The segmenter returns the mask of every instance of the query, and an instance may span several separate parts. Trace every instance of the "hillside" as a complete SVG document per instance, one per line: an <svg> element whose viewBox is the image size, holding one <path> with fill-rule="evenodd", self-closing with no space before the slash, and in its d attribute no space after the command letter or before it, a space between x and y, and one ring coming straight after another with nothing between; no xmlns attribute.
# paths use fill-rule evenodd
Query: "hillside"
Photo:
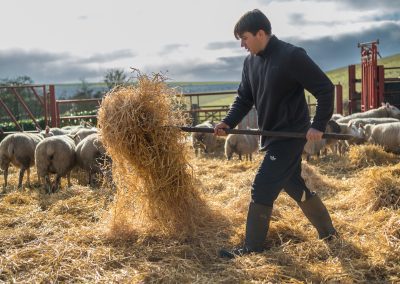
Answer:
<svg viewBox="0 0 400 284"><path fill-rule="evenodd" d="M348 93L348 65L343 67L326 72L328 76L334 84L341 84L343 88L343 102L347 101L349 96ZM212 105L228 105L232 103L235 94L222 96L213 97L202 97L201 101L201 105L205 106ZM400 67L400 53L394 55L383 58L378 60L378 65L383 65L386 67ZM385 78L400 77L400 69L394 70L385 70ZM361 79L361 64L356 64L356 77ZM307 100L311 103L315 103L315 99L310 93L306 92ZM361 91L361 84L356 84L357 91Z"/></svg>
<svg viewBox="0 0 400 284"><path fill-rule="evenodd" d="M199 98L199 102L197 102L197 98L193 98L193 103L199 103L200 106L217 106L230 105L233 101L239 82L170 82L169 85L174 88L177 88L184 93L192 93L215 92L231 90L233 91L231 95L203 96ZM341 84L343 87L343 100L345 103L348 99L348 66L343 67L326 72L328 76L334 84ZM65 97L67 98L71 96L80 88L80 84L61 84L56 86L57 97ZM395 67L400 66L400 53L377 60L378 64L387 67ZM106 87L104 83L89 83L90 86L95 92L100 91L105 91ZM385 77L396 77L400 76L400 70L385 70ZM361 78L361 71L360 64L356 64L356 74L357 78ZM315 98L310 94L306 92L307 100L310 103L315 103ZM357 91L361 91L361 85L357 83Z"/></svg>

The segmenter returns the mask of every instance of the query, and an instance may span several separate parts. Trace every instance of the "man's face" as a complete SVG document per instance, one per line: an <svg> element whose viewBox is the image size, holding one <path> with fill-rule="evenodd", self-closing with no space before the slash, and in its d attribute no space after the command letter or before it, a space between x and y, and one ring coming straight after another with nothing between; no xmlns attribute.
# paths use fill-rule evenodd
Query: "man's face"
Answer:
<svg viewBox="0 0 400 284"><path fill-rule="evenodd" d="M259 31L254 35L249 32L245 32L240 36L241 42L241 47L243 47L249 52L253 55L257 54L259 52L264 49L262 38L262 33L263 32Z"/></svg>

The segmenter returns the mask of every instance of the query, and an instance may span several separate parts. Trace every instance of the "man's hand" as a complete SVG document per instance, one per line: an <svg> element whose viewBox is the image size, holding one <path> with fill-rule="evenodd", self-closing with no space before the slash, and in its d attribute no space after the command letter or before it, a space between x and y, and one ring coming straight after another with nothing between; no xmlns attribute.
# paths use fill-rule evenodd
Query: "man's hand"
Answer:
<svg viewBox="0 0 400 284"><path fill-rule="evenodd" d="M214 135L221 136L225 136L228 134L222 129L226 129L228 128L229 130L230 126L223 122L221 122L217 124L214 128Z"/></svg>
<svg viewBox="0 0 400 284"><path fill-rule="evenodd" d="M307 133L306 136L307 140L310 141L318 141L322 139L322 136L324 133L320 131L313 128L310 128Z"/></svg>

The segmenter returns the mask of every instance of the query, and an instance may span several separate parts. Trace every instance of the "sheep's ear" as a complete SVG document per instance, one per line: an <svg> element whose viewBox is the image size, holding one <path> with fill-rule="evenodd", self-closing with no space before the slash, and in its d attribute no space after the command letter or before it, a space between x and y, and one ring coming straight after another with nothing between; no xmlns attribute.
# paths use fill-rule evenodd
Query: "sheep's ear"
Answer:
<svg viewBox="0 0 400 284"><path fill-rule="evenodd" d="M388 103L386 103L386 107L389 108L390 106L390 104Z"/></svg>
<svg viewBox="0 0 400 284"><path fill-rule="evenodd" d="M361 125L360 123L359 128L365 129L364 125L362 123Z"/></svg>
<svg viewBox="0 0 400 284"><path fill-rule="evenodd" d="M71 135L72 134L67 134L67 136L73 139L74 140L76 139L74 138L78 135L77 134Z"/></svg>
<svg viewBox="0 0 400 284"><path fill-rule="evenodd" d="M41 129L40 128L36 126L36 131L41 132Z"/></svg>

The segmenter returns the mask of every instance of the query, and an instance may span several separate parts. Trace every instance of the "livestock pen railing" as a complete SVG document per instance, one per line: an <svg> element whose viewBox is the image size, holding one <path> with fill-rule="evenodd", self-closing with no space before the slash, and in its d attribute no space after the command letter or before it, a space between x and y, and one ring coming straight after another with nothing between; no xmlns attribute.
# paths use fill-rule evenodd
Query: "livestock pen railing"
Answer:
<svg viewBox="0 0 400 284"><path fill-rule="evenodd" d="M76 99L60 100L56 100L56 110L57 112L56 127L59 127L64 124L70 125L71 124L77 124L78 121L85 120L89 120L92 124L96 124L95 122L97 118L97 109L95 114L85 114L81 115L69 114L71 115L60 114L60 110L64 105L73 104L79 105L82 104L95 104L97 108L99 107L102 99L100 98L93 98L91 99Z"/></svg>
<svg viewBox="0 0 400 284"><path fill-rule="evenodd" d="M16 100L23 108L36 127L42 129L47 125L54 127L58 127L65 125L77 124L82 120L90 120L94 126L97 122L97 110L101 103L102 98L56 100L55 85L26 85L22 86L0 86L0 104L9 118L15 125L15 130L20 131L25 131L29 130L22 127L18 121L18 117L3 100L6 89L8 96L14 96ZM187 104L185 112L189 114L192 120L192 124L200 123L206 120L219 121L226 115L229 109L229 104L233 101L237 91L225 91L223 92L195 93L182 94L185 96ZM30 92L36 99L41 109L40 113L36 114L30 110L32 104L27 104L20 94L20 89L26 89L25 93ZM342 113L342 97L341 86L337 84L336 91L336 109L338 113ZM76 109L85 104L93 105L87 108L93 110L89 113L83 114L78 114L70 109ZM314 114L316 104L310 101L308 96L308 103L310 114ZM253 115L246 124L254 128L255 115ZM37 116L42 116L42 122L38 123ZM0 126L0 133L7 133Z"/></svg>
<svg viewBox="0 0 400 284"><path fill-rule="evenodd" d="M0 85L0 104L1 108L5 113L0 112L0 122L2 123L10 121L14 124L14 128L20 131L30 131L19 121L28 119L32 122L35 128L40 128L44 125L48 124L48 98L47 94L48 90L48 86L44 85ZM9 131L4 131L0 126L0 133L6 133Z"/></svg>

